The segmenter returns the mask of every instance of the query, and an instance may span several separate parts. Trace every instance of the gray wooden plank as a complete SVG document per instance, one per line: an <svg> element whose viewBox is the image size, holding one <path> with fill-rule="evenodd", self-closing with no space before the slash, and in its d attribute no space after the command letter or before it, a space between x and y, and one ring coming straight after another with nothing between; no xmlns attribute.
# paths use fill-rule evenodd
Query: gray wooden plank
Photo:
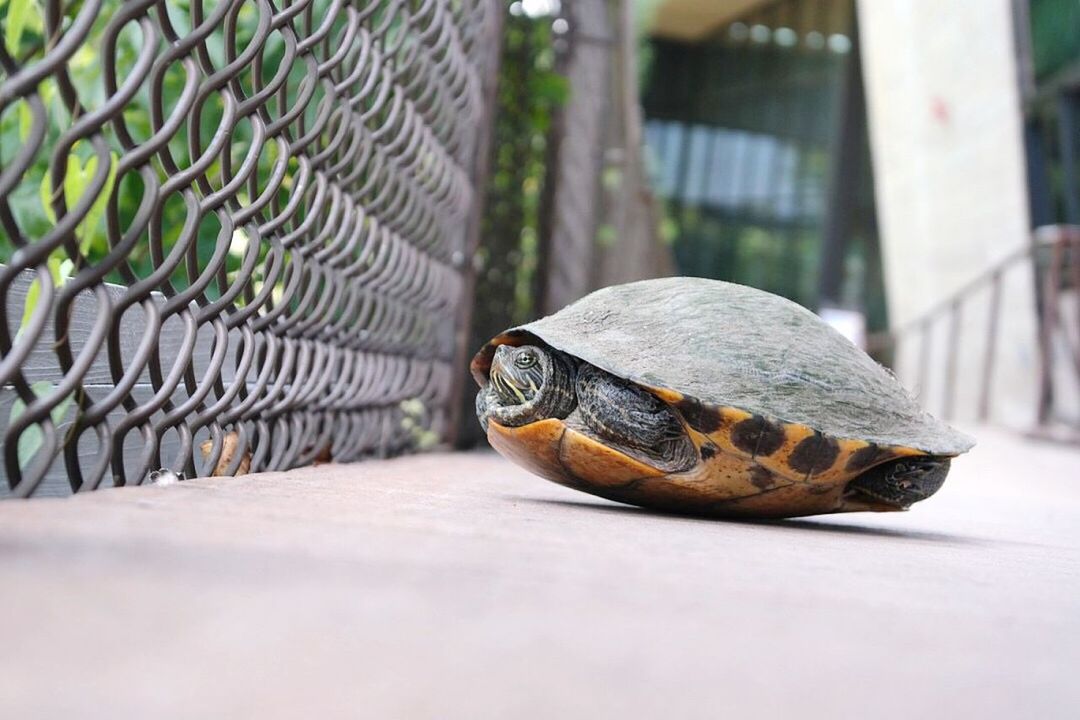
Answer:
<svg viewBox="0 0 1080 720"><path fill-rule="evenodd" d="M33 496L64 496L72 493L62 456L55 457L47 473L35 491ZM81 439L79 453L81 467L86 471L92 466L99 451L95 432L88 430ZM18 396L12 387L0 387L0 426L6 431L12 407ZM137 430L132 430L125 439L125 459L127 468L134 467L136 460L142 449L142 438ZM161 443L162 460L169 461L179 452L179 440L175 433L167 433ZM153 387L148 385L137 385L132 391L132 396L139 404L147 401L153 396ZM64 437L74 418L74 405L69 405L63 418L58 424L58 437ZM114 429L127 412L120 406L108 414L108 421ZM6 471L0 465L0 476L4 479L0 485L0 499L11 496ZM112 486L111 471L102 480L100 487ZM181 390L177 397L178 401L187 397ZM90 388L89 392L95 395L98 388ZM102 395L108 388L101 388Z"/></svg>
<svg viewBox="0 0 1080 720"><path fill-rule="evenodd" d="M60 368L52 347L55 340L51 316L42 334L23 366L23 372L28 382L55 381L60 375ZM94 326L102 312L113 312L100 306L91 293L84 291L74 303L69 332L71 346L76 353L85 348ZM121 357L126 360L134 357L145 332L146 322L145 312L139 304L129 308L119 320L119 342ZM26 297L35 276L31 271L24 271L9 290L5 311L10 328L19 328ZM181 354L184 339L182 323L174 317L167 320L157 334L162 358L175 358ZM113 384L108 362L107 348L103 346L97 352L93 362L84 378L85 385ZM194 355L198 361L209 357L213 334L211 327L203 327L198 334ZM122 286L107 284L106 291L115 304L127 290ZM156 292L150 297L160 307L165 303L165 296ZM139 381L148 384L151 380L144 369Z"/></svg>
<svg viewBox="0 0 1080 720"><path fill-rule="evenodd" d="M23 375L29 383L49 382L55 384L62 379L63 374L52 346L55 336L51 316L43 332L23 365ZM70 342L75 354L85 348L101 313L108 312L90 292L84 292L73 303L69 332ZM126 367L135 357L146 328L146 314L140 305L129 307L120 320L119 340L120 356ZM114 386L108 360L107 346L103 344L96 352L92 363L83 378L83 384L93 396L104 397ZM167 320L156 334L163 363L170 363L183 355L184 327L178 318L172 317ZM12 285L5 310L10 328L17 328L21 321L26 297L35 278L34 272L24 271ZM47 474L35 492L35 496L69 495L71 490L62 458L54 459ZM214 332L210 326L199 329L192 355L197 374L201 375L210 360ZM17 395L13 386L0 386L0 436L6 432ZM138 403L146 402L153 394L148 371L144 367L131 394ZM141 438L134 431L124 444L128 467L134 464ZM173 433L162 442L163 458L171 458L178 451L179 442ZM119 285L106 285L106 293L115 304L127 290ZM228 384L235 376L231 353L222 369L222 378ZM10 495L6 470L0 463L0 498ZM109 414L109 422L115 427L126 412L120 407ZM88 459L97 453L96 449L80 447L80 458ZM69 406L61 425L69 426L73 418L74 408ZM151 299L160 308L167 299L160 293L153 293ZM229 338L230 347L235 347L240 338L239 332L233 330ZM173 398L178 403L187 397L182 384ZM94 434L90 431L81 445L92 446L97 444L89 441ZM102 484L111 484L110 476Z"/></svg>

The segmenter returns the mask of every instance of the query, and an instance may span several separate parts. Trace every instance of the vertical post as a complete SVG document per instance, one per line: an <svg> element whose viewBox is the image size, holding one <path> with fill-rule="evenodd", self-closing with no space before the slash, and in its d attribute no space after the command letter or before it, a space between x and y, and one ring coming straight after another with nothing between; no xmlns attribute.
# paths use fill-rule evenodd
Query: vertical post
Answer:
<svg viewBox="0 0 1080 720"><path fill-rule="evenodd" d="M769 213L776 222L780 217L777 191L782 167L779 163L784 154L780 151L781 126L786 124L782 106L785 91L781 53L772 36L759 50L765 55L762 59L762 72L771 88L765 99L761 119L764 137L770 140L759 144L760 150L755 168L759 177L764 179L764 193L754 202L769 206ZM770 273L762 278L765 287L798 300L797 282L793 285L786 284L793 279L775 262ZM787 3L780 3L763 10L762 23L773 32L785 23L787 13L791 6ZM780 245L785 255L792 253L792 249L787 243L778 223L769 228L769 245Z"/></svg>
<svg viewBox="0 0 1080 720"><path fill-rule="evenodd" d="M917 378L917 393L919 398L925 403L928 398L926 393L926 389L928 381L930 358L930 348L932 325L931 319L928 315L921 323L920 335L921 341L919 366Z"/></svg>
<svg viewBox="0 0 1080 720"><path fill-rule="evenodd" d="M689 242L687 237L688 229L686 206L691 144L692 120L703 114L696 104L688 115L691 121L687 121L687 115L676 121L679 145L678 154L670 197L670 216L674 218L677 226L676 255L686 267L700 263L700 254L697 243ZM702 67L701 63L695 62L696 54L688 58L685 50L680 56L680 66L690 87L700 86ZM694 257L687 257L686 250L694 250Z"/></svg>
<svg viewBox="0 0 1080 720"><path fill-rule="evenodd" d="M843 266L847 243L851 232L851 219L854 208L859 154L859 137L865 123L865 102L861 64L861 43L859 37L857 19L853 13L850 24L852 44L842 83L833 146L835 150L831 167L822 236L822 255L818 287L817 307L839 301L843 279Z"/></svg>
<svg viewBox="0 0 1080 720"><path fill-rule="evenodd" d="M1053 223L1054 218L1053 195L1051 187L1045 140L1039 117L1034 114L1029 114L1024 123L1023 133L1028 191L1029 210L1032 227L1039 227Z"/></svg>
<svg viewBox="0 0 1080 720"><path fill-rule="evenodd" d="M798 112L791 121L791 130L792 142L796 149L795 166L793 170L795 195L793 200L795 221L788 229L785 240L787 247L783 263L784 272L791 278L801 278L803 270L802 265L801 246L805 242L807 233L804 221L807 215L807 208L805 188L802 180L806 169L808 156L815 144L807 139L812 137L816 116L813 105L808 102L797 102ZM800 42L803 42L808 32L825 26L826 7L823 0L813 2L802 2L798 19L794 24ZM795 92L793 87L790 92Z"/></svg>
<svg viewBox="0 0 1080 720"><path fill-rule="evenodd" d="M536 271L533 276L530 289L536 303L535 308L541 311L545 310L549 276L547 271L555 227L555 213L556 193L560 178L561 150L565 133L566 107L560 107L552 114L550 126L546 135L543 184L540 195L537 222L537 234ZM567 65L574 50L575 28L568 9L560 3L558 17L567 22L569 30L563 37L561 43L554 44L555 58L554 69L561 77L567 77Z"/></svg>
<svg viewBox="0 0 1080 720"><path fill-rule="evenodd" d="M551 313L592 290L595 236L598 223L606 125L606 113L610 111L610 75L614 46L610 2L596 0L592 2L568 3L571 47L566 69L571 89L569 102L563 109L563 132L558 153L552 208L553 216L544 273L546 277L541 310Z"/></svg>
<svg viewBox="0 0 1080 720"><path fill-rule="evenodd" d="M731 161L730 185L726 188L727 200L726 213L742 218L748 188L753 188L748 181L752 172L753 152L745 119L747 102L733 87L725 86L722 93L728 105L734 107L734 112L725 115L728 124L735 133L731 141ZM743 239L744 220L730 219L724 233L721 255L721 277L732 279L740 277L739 264ZM743 50L742 56L750 61L744 73L747 85L753 87L762 83L760 65L746 49L750 42L748 33L742 38L733 41L742 44L732 48L732 52Z"/></svg>
<svg viewBox="0 0 1080 720"><path fill-rule="evenodd" d="M1071 286L1073 290L1073 294L1077 296L1078 310L1076 314L1077 345L1073 348L1077 385L1080 386L1080 226L1065 227L1066 240L1069 250L1067 254L1070 266Z"/></svg>
<svg viewBox="0 0 1080 720"><path fill-rule="evenodd" d="M495 14L490 31L488 62L484 66L484 75L481 79L483 99L483 115L477 132L471 176L474 193L462 256L454 259L459 263L463 278L463 287L459 303L455 332L455 353L449 413L450 420L447 424L442 441L448 444L456 444L461 441L465 406L466 388L470 382L467 366L471 348L469 344L475 301L476 271L473 260L479 245L492 153L491 145L496 113L496 95L501 58L504 6L498 2L491 2Z"/></svg>
<svg viewBox="0 0 1080 720"><path fill-rule="evenodd" d="M1048 270L1044 279L1040 328L1040 387L1037 418L1040 426L1044 426L1049 422L1053 401L1053 333L1058 321L1057 317L1064 245L1060 236L1055 238L1052 247L1052 255Z"/></svg>
<svg viewBox="0 0 1080 720"><path fill-rule="evenodd" d="M1063 89L1057 99L1059 140L1065 223L1080 224L1080 177L1078 177L1078 164L1080 164L1080 143L1077 138L1080 133L1080 121L1077 117L1080 103L1080 91Z"/></svg>
<svg viewBox="0 0 1080 720"><path fill-rule="evenodd" d="M984 359L978 416L981 423L989 420L990 412L990 399L992 388L999 320L1002 277L1002 270L998 270L993 274L989 313L989 324Z"/></svg>
<svg viewBox="0 0 1080 720"><path fill-rule="evenodd" d="M959 350L959 343L961 308L959 295L952 301L950 309L950 317L947 362L944 392L944 406L943 413L945 420L951 420L954 415L955 406L957 371L957 358Z"/></svg>
<svg viewBox="0 0 1080 720"><path fill-rule="evenodd" d="M617 169L618 181L604 187L601 221L614 230L614 243L597 243L593 280L595 286L604 286L673 273L673 265L671 251L659 242L655 199L649 186L644 153L642 110L639 99L639 74L637 68L637 44L632 3L628 0L620 0L614 4L614 40L611 89L613 110L608 117L607 160L608 168Z"/></svg>

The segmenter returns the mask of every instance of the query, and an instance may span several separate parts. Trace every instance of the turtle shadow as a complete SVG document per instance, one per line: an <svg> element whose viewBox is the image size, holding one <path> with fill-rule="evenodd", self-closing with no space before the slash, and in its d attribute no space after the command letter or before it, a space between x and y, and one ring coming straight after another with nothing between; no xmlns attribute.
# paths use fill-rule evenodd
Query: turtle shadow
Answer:
<svg viewBox="0 0 1080 720"><path fill-rule="evenodd" d="M832 523L815 518L757 519L737 517L723 517L700 514L685 514L618 504L546 498L526 498L528 502L601 512L662 518L692 522L778 528L799 531L911 540L962 545L985 545L991 542L977 538L942 533L847 524Z"/></svg>

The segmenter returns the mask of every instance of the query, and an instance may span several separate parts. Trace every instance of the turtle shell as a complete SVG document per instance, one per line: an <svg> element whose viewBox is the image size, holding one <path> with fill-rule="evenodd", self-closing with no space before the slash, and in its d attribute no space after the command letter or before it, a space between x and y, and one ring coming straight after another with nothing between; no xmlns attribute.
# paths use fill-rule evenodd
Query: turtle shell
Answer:
<svg viewBox="0 0 1080 720"><path fill-rule="evenodd" d="M549 480L617 501L669 511L724 516L781 517L855 511L895 511L905 507L849 491L852 483L888 462L929 455L948 468L948 458L968 450L974 441L926 413L889 372L812 313L783 298L739 285L697 278L674 278L639 282L600 290L551 316L508 331L493 339L474 357L471 368L477 383L485 385L497 345L545 344L644 387L672 407L682 419L699 460L687 468L669 471L605 443L574 417L544 419L513 428L489 421L487 439L500 453Z"/></svg>
<svg viewBox="0 0 1080 720"><path fill-rule="evenodd" d="M483 384L495 345L524 343L533 337L554 348L648 388L678 407L689 424L705 431L716 428L725 419L717 414L721 408L742 410L763 423L776 422L803 425L825 436L862 441L871 446L907 447L931 455L953 456L969 450L975 441L925 412L893 375L812 312L779 296L744 286L709 279L680 277L636 282L602 289L545 318L510 330L490 342L473 360L472 369L478 383Z"/></svg>

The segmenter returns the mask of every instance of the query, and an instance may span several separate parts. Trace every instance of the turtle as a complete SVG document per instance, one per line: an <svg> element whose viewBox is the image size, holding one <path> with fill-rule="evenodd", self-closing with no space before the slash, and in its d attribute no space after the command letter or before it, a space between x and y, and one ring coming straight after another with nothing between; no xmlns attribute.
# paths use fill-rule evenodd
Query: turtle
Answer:
<svg viewBox="0 0 1080 720"><path fill-rule="evenodd" d="M746 286L705 278L675 277L634 282L598 290L551 315L505 331L486 343L472 359L469 370L480 387L475 410L490 444L502 455L546 479L607 499L654 510L703 516L777 518L855 511L900 511L938 492L949 471L951 460L974 446L974 440L925 412L894 375L812 312L787 299Z"/></svg>

